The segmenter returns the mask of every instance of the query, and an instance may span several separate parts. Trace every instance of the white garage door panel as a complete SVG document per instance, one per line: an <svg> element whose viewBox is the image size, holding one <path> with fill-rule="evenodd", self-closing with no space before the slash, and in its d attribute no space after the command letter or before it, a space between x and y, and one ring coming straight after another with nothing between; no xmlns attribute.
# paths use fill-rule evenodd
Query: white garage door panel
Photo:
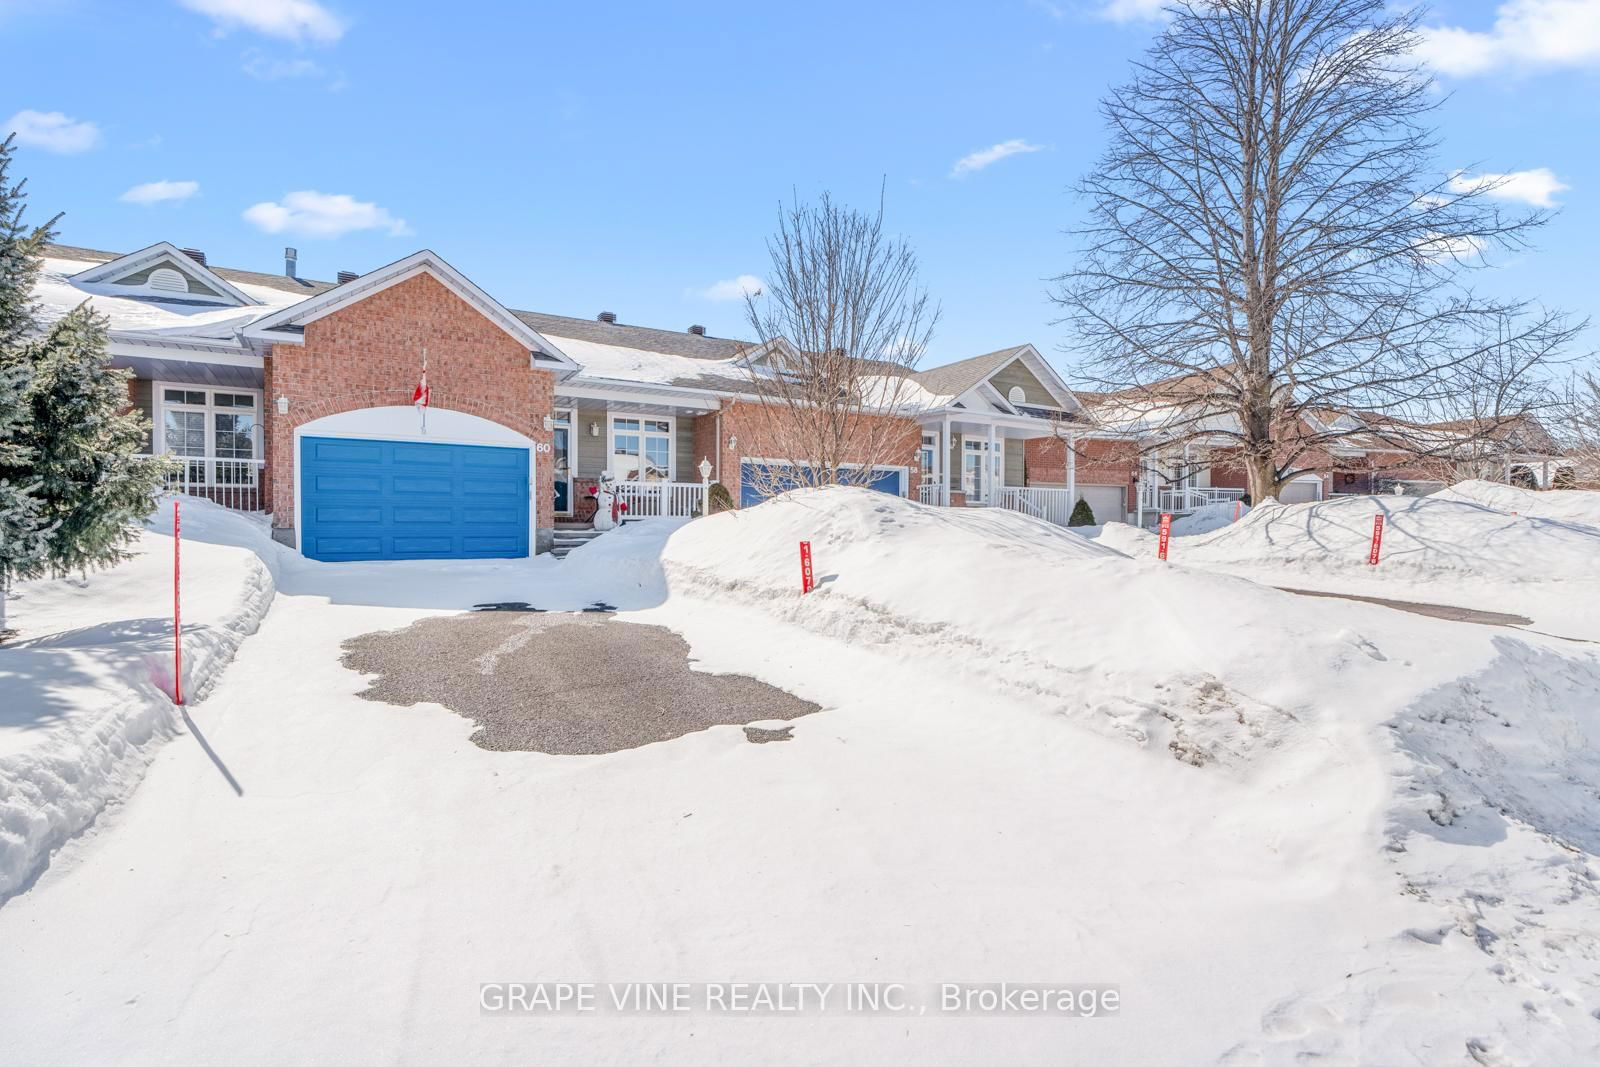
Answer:
<svg viewBox="0 0 1600 1067"><path fill-rule="evenodd" d="M1125 508L1126 488L1114 486L1087 486L1081 485L1077 487L1079 498L1087 501L1094 514L1096 524L1102 524L1109 521L1123 522L1127 518Z"/></svg>

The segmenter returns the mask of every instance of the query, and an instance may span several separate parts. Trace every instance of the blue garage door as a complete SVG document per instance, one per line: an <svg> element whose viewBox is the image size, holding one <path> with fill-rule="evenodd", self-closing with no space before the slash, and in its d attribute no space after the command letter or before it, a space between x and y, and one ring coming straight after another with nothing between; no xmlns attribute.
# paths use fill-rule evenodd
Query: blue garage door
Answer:
<svg viewBox="0 0 1600 1067"><path fill-rule="evenodd" d="M300 440L301 552L310 558L327 561L456 558L503 558L528 556L529 456L527 449L311 437Z"/></svg>
<svg viewBox="0 0 1600 1067"><path fill-rule="evenodd" d="M798 487L799 481L792 475L793 467L781 464L770 465L747 462L741 464L741 507L748 507L760 503L763 498L752 480L760 477L758 471L770 470L774 483L786 489ZM901 495L903 472L895 469L882 469L874 471L866 487L895 495Z"/></svg>

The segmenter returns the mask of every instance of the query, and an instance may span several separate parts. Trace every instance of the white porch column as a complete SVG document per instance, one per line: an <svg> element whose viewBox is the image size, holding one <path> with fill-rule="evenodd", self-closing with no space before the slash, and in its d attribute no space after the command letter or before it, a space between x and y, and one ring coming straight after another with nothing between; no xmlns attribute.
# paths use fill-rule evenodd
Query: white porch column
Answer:
<svg viewBox="0 0 1600 1067"><path fill-rule="evenodd" d="M995 424L990 420L987 429L987 464L989 476L986 480L987 484L983 487L984 505L993 505L999 497L996 491L996 485L1001 480L1000 461L997 451Z"/></svg>
<svg viewBox="0 0 1600 1067"><path fill-rule="evenodd" d="M941 424L940 445L940 467L942 478L942 496L941 505L947 507L951 506L951 474L950 465L951 434L949 417L945 416Z"/></svg>
<svg viewBox="0 0 1600 1067"><path fill-rule="evenodd" d="M1068 510L1075 506L1077 498L1076 489L1076 458L1075 449L1076 439L1074 435L1068 435L1066 439L1066 480L1068 495Z"/></svg>

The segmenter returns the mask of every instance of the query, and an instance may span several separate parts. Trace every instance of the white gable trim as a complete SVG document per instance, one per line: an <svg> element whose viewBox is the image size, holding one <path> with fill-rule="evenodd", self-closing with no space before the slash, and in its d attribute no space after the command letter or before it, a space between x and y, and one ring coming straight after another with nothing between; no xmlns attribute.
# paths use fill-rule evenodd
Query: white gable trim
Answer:
<svg viewBox="0 0 1600 1067"><path fill-rule="evenodd" d="M259 303L169 242L161 242L92 267L71 276L71 281L80 284L114 284L116 280L166 260L178 271L191 277L222 295L226 301L241 305L254 305ZM152 289L148 295L164 296L168 299L193 299L193 295L177 294Z"/></svg>
<svg viewBox="0 0 1600 1067"><path fill-rule="evenodd" d="M243 331L243 336L251 341L280 344L303 344L303 334L282 328L308 324L421 274L430 275L535 354L541 353L548 358L531 357L534 366L555 371L562 377L575 373L580 367L555 344L516 316L430 250L424 249L393 263L259 319Z"/></svg>

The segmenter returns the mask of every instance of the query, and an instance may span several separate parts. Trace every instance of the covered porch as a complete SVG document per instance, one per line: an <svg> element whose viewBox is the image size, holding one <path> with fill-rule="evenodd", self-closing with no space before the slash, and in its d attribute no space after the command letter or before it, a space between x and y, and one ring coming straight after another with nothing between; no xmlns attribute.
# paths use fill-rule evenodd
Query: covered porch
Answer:
<svg viewBox="0 0 1600 1067"><path fill-rule="evenodd" d="M558 525L587 525L594 512L585 502L603 472L611 472L628 519L667 517L685 518L704 513L709 485L697 468L704 457L695 450L700 420L713 418L719 402L697 391L570 383L558 391L552 429L552 467L555 479L553 514ZM714 435L703 450L714 448Z"/></svg>
<svg viewBox="0 0 1600 1067"><path fill-rule="evenodd" d="M1077 499L1075 434L1066 432L1060 423L1031 416L996 413L946 413L921 423L921 481L918 493L919 503L953 507L997 507L1020 512L1066 527ZM1066 442L1065 483L1030 484L1024 449L1028 440L1058 437Z"/></svg>

